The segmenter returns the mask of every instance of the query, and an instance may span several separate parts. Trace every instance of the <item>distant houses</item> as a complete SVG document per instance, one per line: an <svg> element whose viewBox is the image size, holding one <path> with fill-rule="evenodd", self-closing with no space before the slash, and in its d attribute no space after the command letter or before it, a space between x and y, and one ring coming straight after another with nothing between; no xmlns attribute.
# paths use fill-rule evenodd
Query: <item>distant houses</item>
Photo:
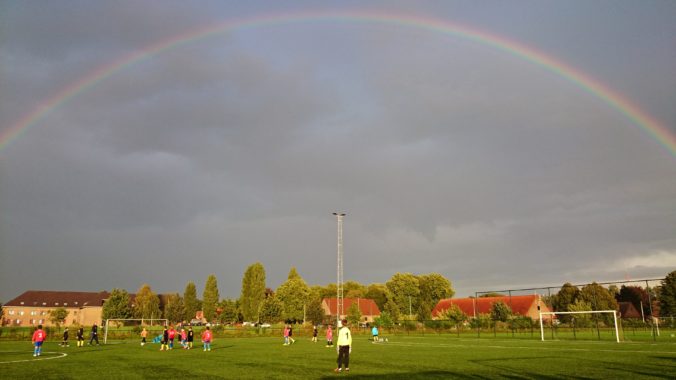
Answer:
<svg viewBox="0 0 676 380"><path fill-rule="evenodd" d="M376 317L380 316L380 311L374 300L362 298L343 298L343 313L341 313L340 318L341 319L347 318L349 311L353 304L357 304L361 314L361 323L372 323ZM324 298L322 301L322 305L325 315L331 318L337 318L337 298Z"/></svg>
<svg viewBox="0 0 676 380"><path fill-rule="evenodd" d="M546 312L552 311L540 298L538 295L523 295L521 296L512 296L490 297L447 299L440 300L432 311L432 318L439 319L442 314L453 305L458 306L468 317L472 318L476 317L480 314L490 314L493 304L498 302L502 302L510 308L515 315L527 316L535 320L539 318L539 311ZM542 318L547 319L552 318L549 316Z"/></svg>
<svg viewBox="0 0 676 380"><path fill-rule="evenodd" d="M101 322L102 307L104 302L111 296L107 291L97 292L47 291L29 290L3 305L3 318L2 325L23 326L35 326L41 324L47 326L53 325L49 319L51 311L62 307L69 313L64 321L66 325L74 324L87 325Z"/></svg>

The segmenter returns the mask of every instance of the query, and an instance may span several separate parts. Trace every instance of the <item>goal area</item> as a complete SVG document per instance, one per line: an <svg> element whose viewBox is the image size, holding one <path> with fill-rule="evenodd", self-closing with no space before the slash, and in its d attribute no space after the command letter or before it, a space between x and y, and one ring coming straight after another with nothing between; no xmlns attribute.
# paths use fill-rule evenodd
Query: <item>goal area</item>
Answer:
<svg viewBox="0 0 676 380"><path fill-rule="evenodd" d="M106 319L104 326L104 344L107 344L108 333L111 328L118 331L126 330L131 331L136 327L140 328L146 326L164 326L168 325L168 319Z"/></svg>
<svg viewBox="0 0 676 380"><path fill-rule="evenodd" d="M556 316L561 315L569 315L592 316L597 315L612 314L613 318L612 317L615 340L618 344L620 342L618 326L617 315L616 310L602 310L598 311L583 311L561 312L540 312L539 315L540 328L541 336L541 340L545 342L545 331L544 327L543 316L551 316L547 319L553 324L557 321ZM573 328L573 333L575 334L574 326Z"/></svg>

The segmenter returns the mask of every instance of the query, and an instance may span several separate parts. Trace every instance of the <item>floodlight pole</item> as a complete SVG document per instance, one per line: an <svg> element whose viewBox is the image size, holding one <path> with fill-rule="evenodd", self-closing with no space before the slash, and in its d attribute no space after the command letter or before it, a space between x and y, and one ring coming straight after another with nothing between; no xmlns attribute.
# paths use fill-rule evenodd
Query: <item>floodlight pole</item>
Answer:
<svg viewBox="0 0 676 380"><path fill-rule="evenodd" d="M346 214L344 213L334 212L333 215L336 216L337 222L337 292L337 300L336 304L337 314L337 328L340 327L341 321L340 323L341 315L344 311L343 296L344 296L343 291L343 219Z"/></svg>

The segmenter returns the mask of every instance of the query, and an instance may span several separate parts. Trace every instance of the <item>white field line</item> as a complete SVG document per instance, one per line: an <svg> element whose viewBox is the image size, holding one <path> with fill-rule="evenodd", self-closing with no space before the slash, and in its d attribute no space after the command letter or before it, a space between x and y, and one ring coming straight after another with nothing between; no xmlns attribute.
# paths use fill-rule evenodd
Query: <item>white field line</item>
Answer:
<svg viewBox="0 0 676 380"><path fill-rule="evenodd" d="M49 360L54 359L63 358L67 356L67 353L59 352L42 352L45 354L60 354L60 356L42 357L35 357L32 359L26 359L0 362L0 364L18 363L21 362L31 362L41 360ZM4 352L0 352L3 353L26 353L29 351L6 351Z"/></svg>
<svg viewBox="0 0 676 380"><path fill-rule="evenodd" d="M602 349L570 348L546 347L536 347L514 346L484 345L472 345L450 344L445 344L441 343L437 344L408 342L391 342L381 344L384 346L389 345L393 345L413 347L418 346L441 347L452 347L465 348L469 347L476 348L514 349L535 350L571 351L592 352L632 353L664 354L676 355L676 351L663 351L641 350L624 350Z"/></svg>

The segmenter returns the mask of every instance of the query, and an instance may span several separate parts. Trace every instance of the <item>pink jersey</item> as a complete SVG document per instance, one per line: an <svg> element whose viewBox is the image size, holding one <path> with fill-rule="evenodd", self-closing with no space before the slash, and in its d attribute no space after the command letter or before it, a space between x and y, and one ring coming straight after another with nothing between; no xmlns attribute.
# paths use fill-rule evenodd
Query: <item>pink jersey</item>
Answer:
<svg viewBox="0 0 676 380"><path fill-rule="evenodd" d="M326 336L327 340L332 340L333 334L333 332L331 328L329 328L326 333Z"/></svg>
<svg viewBox="0 0 676 380"><path fill-rule="evenodd" d="M168 335L169 339L174 339L176 332L174 329L170 329L168 332Z"/></svg>
<svg viewBox="0 0 676 380"><path fill-rule="evenodd" d="M202 334L202 340L205 342L211 342L212 336L212 334L210 330L205 330Z"/></svg>
<svg viewBox="0 0 676 380"><path fill-rule="evenodd" d="M33 342L42 342L45 340L46 336L45 332L41 329L39 329L34 332L32 339Z"/></svg>
<svg viewBox="0 0 676 380"><path fill-rule="evenodd" d="M187 338L187 333L184 331L182 331L181 334L181 340L186 340Z"/></svg>

